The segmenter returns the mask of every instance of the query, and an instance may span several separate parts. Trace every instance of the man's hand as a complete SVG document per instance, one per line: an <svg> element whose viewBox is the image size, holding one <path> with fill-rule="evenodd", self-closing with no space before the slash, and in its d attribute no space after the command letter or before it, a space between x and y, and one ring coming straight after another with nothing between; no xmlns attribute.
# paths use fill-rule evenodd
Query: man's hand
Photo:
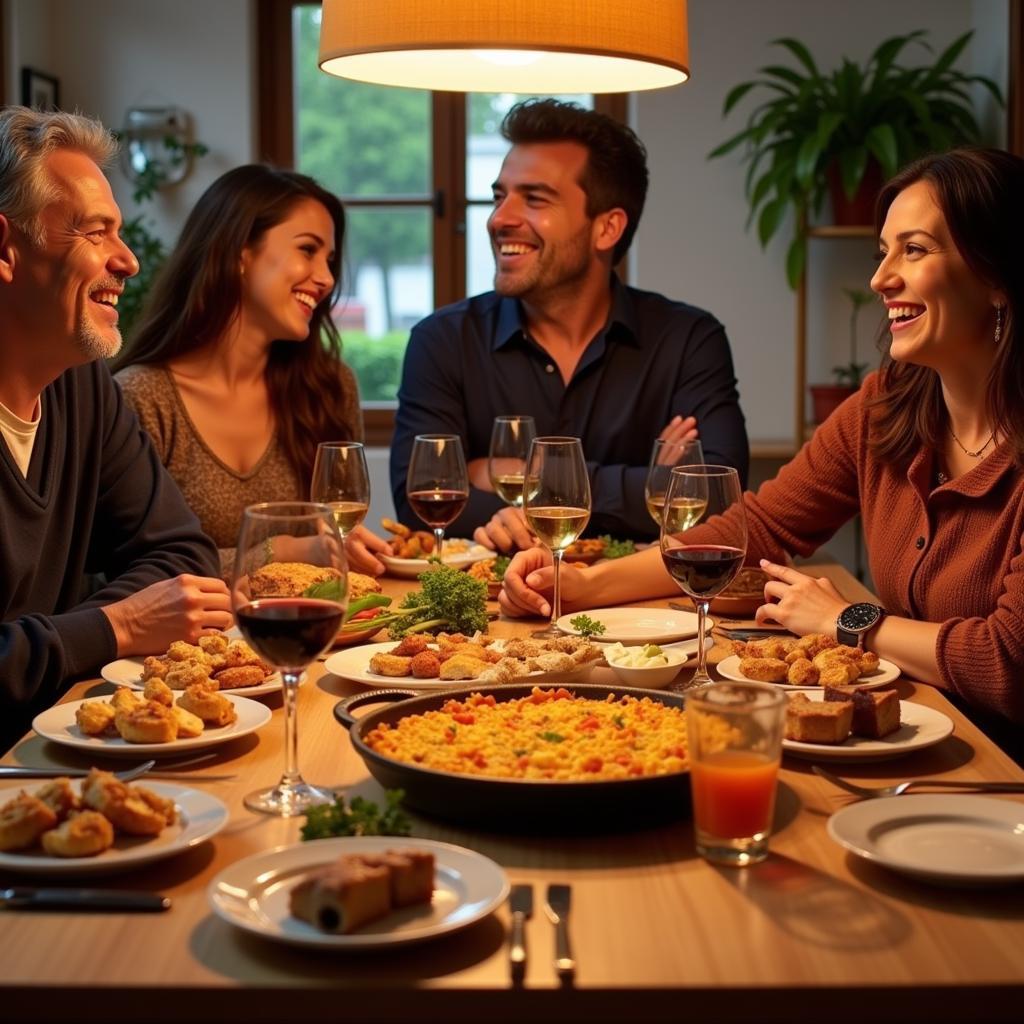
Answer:
<svg viewBox="0 0 1024 1024"><path fill-rule="evenodd" d="M809 577L793 568L772 563L762 558L759 566L772 577L765 586L765 596L773 601L758 608L755 616L758 623L777 622L799 636L820 632L834 637L837 617L851 602L842 597L829 579Z"/></svg>
<svg viewBox="0 0 1024 1024"><path fill-rule="evenodd" d="M364 526L359 525L347 535L345 545L349 568L355 571L376 577L384 573L386 568L375 556L381 554L390 556L392 552L391 544L377 536Z"/></svg>
<svg viewBox="0 0 1024 1024"><path fill-rule="evenodd" d="M490 549L509 552L519 549L529 549L537 546L537 541L527 526L525 515L521 509L510 507L498 511L485 526L477 528L474 533L474 541Z"/></svg>
<svg viewBox="0 0 1024 1024"><path fill-rule="evenodd" d="M541 546L515 554L506 570L503 579L503 586L498 598L502 611L510 617L537 616L549 618L551 614L549 599L553 589L553 570L550 553ZM563 564L560 575L562 612L569 612L593 606L587 599L588 593L587 569Z"/></svg>
<svg viewBox="0 0 1024 1024"><path fill-rule="evenodd" d="M698 438L697 423L695 417L689 416L684 418L676 415L659 434L659 439L666 442L660 462L674 465L678 455L668 446L679 445L686 441Z"/></svg>
<svg viewBox="0 0 1024 1024"><path fill-rule="evenodd" d="M173 641L181 639L194 644L201 635L229 628L233 622L230 594L223 580L186 575L154 583L134 595L100 608L110 621L116 639L118 656L153 654L165 651Z"/></svg>

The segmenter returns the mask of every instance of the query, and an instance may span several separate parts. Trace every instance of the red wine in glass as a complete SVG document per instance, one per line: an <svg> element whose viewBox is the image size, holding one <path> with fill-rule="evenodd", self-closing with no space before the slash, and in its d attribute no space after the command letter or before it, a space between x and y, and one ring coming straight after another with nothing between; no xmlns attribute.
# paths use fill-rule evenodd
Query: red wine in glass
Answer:
<svg viewBox="0 0 1024 1024"><path fill-rule="evenodd" d="M419 518L432 528L445 528L460 515L468 500L468 493L454 490L421 490L407 493L407 497L413 510Z"/></svg>
<svg viewBox="0 0 1024 1024"><path fill-rule="evenodd" d="M305 598L267 598L253 601L237 609L236 614L240 630L250 645L265 660L276 667L301 668L309 664L330 646L341 625L344 610L336 602Z"/></svg>
<svg viewBox="0 0 1024 1024"><path fill-rule="evenodd" d="M663 550L662 557L668 572L685 592L699 599L716 597L732 581L743 563L745 552L736 548L722 545L702 544Z"/></svg>

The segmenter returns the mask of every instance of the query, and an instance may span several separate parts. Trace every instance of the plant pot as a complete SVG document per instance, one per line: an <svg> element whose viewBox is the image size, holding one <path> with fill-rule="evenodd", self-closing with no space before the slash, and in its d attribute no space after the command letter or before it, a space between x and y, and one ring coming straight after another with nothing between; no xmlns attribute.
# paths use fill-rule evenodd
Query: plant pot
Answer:
<svg viewBox="0 0 1024 1024"><path fill-rule="evenodd" d="M819 425L825 421L845 399L854 394L859 388L846 385L811 385L809 389L812 399L814 422Z"/></svg>
<svg viewBox="0 0 1024 1024"><path fill-rule="evenodd" d="M877 197L883 183L881 167L875 160L871 159L867 163L863 177L853 199L848 199L843 187L841 174L838 162L831 163L826 171L833 214L833 223L838 226L852 226L873 225Z"/></svg>

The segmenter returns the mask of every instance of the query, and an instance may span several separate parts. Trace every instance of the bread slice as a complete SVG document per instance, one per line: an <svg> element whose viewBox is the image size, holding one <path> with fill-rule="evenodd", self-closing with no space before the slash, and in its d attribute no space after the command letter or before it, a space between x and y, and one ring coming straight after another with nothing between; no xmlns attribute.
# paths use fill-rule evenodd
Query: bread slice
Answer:
<svg viewBox="0 0 1024 1024"><path fill-rule="evenodd" d="M434 854L414 849L398 850L390 850L378 855L360 854L361 862L372 866L383 865L389 869L391 901L394 908L420 904L428 904L432 901L435 869Z"/></svg>
<svg viewBox="0 0 1024 1024"><path fill-rule="evenodd" d="M300 882L290 893L290 910L293 916L308 922L322 931L332 934L346 934L373 920L384 916L391 911L390 874L388 867L364 864L354 859L345 858Z"/></svg>
<svg viewBox="0 0 1024 1024"><path fill-rule="evenodd" d="M831 702L853 701L852 731L854 735L878 739L900 729L900 703L897 691L893 689L881 690L870 690L855 686L826 686L825 691L825 700Z"/></svg>
<svg viewBox="0 0 1024 1024"><path fill-rule="evenodd" d="M800 742L832 745L844 743L850 733L853 714L853 702L849 700L825 702L809 700L805 694L797 693L789 698L786 709L785 738Z"/></svg>

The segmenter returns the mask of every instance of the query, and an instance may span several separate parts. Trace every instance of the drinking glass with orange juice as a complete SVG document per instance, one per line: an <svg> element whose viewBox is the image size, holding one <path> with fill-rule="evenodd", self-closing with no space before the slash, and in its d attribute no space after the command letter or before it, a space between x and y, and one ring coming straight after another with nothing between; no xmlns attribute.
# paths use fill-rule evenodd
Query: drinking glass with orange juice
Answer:
<svg viewBox="0 0 1024 1024"><path fill-rule="evenodd" d="M751 682L719 682L689 692L686 701L691 782L698 853L710 861L737 867L765 860L773 817L784 722L785 693L770 684Z"/></svg>

